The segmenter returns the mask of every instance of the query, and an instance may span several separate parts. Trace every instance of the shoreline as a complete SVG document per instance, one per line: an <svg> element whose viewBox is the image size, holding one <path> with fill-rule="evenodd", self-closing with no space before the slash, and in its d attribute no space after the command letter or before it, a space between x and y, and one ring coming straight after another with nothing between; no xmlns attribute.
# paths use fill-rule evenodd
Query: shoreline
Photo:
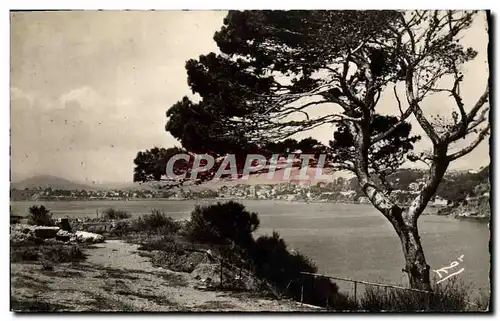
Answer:
<svg viewBox="0 0 500 321"><path fill-rule="evenodd" d="M16 201L10 200L10 203L41 203L45 202L58 203L97 202L110 202L109 207L113 206L112 202L141 202L146 201L154 203L155 202L211 202L236 201L238 202L243 201L260 202L258 201L271 202L278 204L340 204L365 205L371 205L371 203L359 202L339 202L316 200L305 201L301 200L271 199L245 198L240 198L237 197L233 198L198 198L194 199L182 198L177 199L169 198L146 198L124 199L70 199L60 200L62 199L54 200L28 200ZM488 223L491 218L483 216L475 217L460 216L457 214L451 213L447 215L438 214L438 213L435 209L445 208L447 206L437 205L428 205L426 209L433 209L429 212L427 211L421 214L424 216L441 216L466 221L473 221L483 223ZM397 204L401 206L408 206L404 204Z"/></svg>
<svg viewBox="0 0 500 321"><path fill-rule="evenodd" d="M290 203L306 203L321 204L325 203L330 204L348 204L369 205L372 203L368 202L358 202L354 201L350 202L346 201L339 201L307 200L309 201L301 200L273 199L245 198L235 197L233 198L219 197L217 198L143 198L121 199L58 199L36 200L10 200L10 203L15 202L96 202L101 201L118 202L120 201L125 202L148 201L200 201L206 200L208 201L212 200L221 201L227 200L228 201L268 201ZM439 205L429 205L426 207L438 208L442 208L447 206ZM396 204L399 206L409 206L409 204Z"/></svg>

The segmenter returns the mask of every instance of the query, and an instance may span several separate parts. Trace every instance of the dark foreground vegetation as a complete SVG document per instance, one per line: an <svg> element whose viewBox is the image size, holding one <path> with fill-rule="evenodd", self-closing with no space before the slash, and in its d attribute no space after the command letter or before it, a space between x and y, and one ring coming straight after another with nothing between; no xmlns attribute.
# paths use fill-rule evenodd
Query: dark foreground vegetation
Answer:
<svg viewBox="0 0 500 321"><path fill-rule="evenodd" d="M256 238L252 235L259 227L260 222L257 213L248 212L242 204L230 202L195 208L189 220L176 221L156 209L149 214L134 218L128 213L113 209L107 210L101 218L81 220L75 219L70 220L72 230L99 233L108 238L120 238L139 245L141 255L150 257L154 265L170 270L194 274L206 284L206 288L236 292L253 292L259 297L288 298L335 311L463 311L468 310L483 311L487 309L489 297L485 295L473 302L469 302L467 286L453 281L435 286L432 293L422 293L404 290L367 287L357 293L357 298L347 294L328 278L304 275L300 272L317 273L317 268L311 260L301 253L289 250L286 243L277 232ZM40 262L43 269L51 270L55 264L85 260L83 252L84 244L70 244L62 242L46 242L42 244L11 242L11 262ZM44 207L30 208L30 222L56 224L52 218L49 210Z"/></svg>

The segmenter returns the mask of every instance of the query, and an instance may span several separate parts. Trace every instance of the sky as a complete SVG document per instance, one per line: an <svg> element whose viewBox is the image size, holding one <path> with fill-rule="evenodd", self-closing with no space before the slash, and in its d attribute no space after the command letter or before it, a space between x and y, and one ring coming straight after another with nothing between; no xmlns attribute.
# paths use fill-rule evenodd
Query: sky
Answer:
<svg viewBox="0 0 500 321"><path fill-rule="evenodd" d="M13 181L36 175L53 175L82 182L106 183L132 181L133 161L138 151L154 147L169 147L180 144L164 130L167 109L185 95L192 96L184 67L187 60L217 50L212 34L221 27L226 11L75 11L71 12L11 12L11 172ZM488 76L487 49L488 38L484 16L479 16L461 42L475 48L479 53L477 58L466 66L462 93L466 104L471 105L483 91ZM489 146L485 141L473 153L453 163L452 169L477 168L489 164ZM435 97L423 103L424 110L430 113L441 112L452 105L447 97ZM324 142L332 138L332 129L324 125L312 132L304 133L302 137L312 136ZM392 96L384 95L379 103L382 111L391 112L397 110ZM422 150L430 146L424 139L419 145ZM416 132L421 131L415 123ZM317 110L318 115L325 110Z"/></svg>

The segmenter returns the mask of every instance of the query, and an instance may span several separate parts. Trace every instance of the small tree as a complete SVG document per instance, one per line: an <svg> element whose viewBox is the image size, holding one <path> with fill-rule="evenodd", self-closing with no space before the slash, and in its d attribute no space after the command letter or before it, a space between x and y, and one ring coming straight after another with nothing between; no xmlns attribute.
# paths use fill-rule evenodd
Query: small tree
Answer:
<svg viewBox="0 0 500 321"><path fill-rule="evenodd" d="M225 244L229 241L233 242L241 248L246 249L250 248L253 241L252 233L258 228L260 222L256 213L246 211L244 205L231 201L226 203L216 203L218 204L202 207L198 205L191 214L191 219L188 225L189 236L197 241L216 244Z"/></svg>
<svg viewBox="0 0 500 321"><path fill-rule="evenodd" d="M52 214L49 209L48 209L43 205L39 206L31 206L29 209L29 215L28 224L32 225L49 226L54 226L55 224L54 220L52 218Z"/></svg>

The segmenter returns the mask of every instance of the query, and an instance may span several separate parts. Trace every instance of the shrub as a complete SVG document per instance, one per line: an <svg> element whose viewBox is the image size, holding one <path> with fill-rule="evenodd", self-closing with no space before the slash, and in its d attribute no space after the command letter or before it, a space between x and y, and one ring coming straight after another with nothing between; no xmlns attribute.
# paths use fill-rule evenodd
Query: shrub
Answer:
<svg viewBox="0 0 500 321"><path fill-rule="evenodd" d="M326 304L327 309L332 309L338 311L359 311L360 309L358 302L354 300L354 298L348 295L338 292L336 294L330 297L329 298L327 306Z"/></svg>
<svg viewBox="0 0 500 321"><path fill-rule="evenodd" d="M83 260L85 257L84 253L78 245L50 244L52 245L24 246L11 246L11 262L34 261L40 261L43 263L51 262L56 263L62 263Z"/></svg>
<svg viewBox="0 0 500 321"><path fill-rule="evenodd" d="M204 243L219 244L223 244L230 240L242 248L249 249L253 242L252 234L258 227L260 223L257 214L248 212L242 204L231 201L223 204L219 203L213 205L201 207L197 206L191 214L191 219L187 227L189 239Z"/></svg>
<svg viewBox="0 0 500 321"><path fill-rule="evenodd" d="M137 250L144 251L151 251L139 253L144 256L150 257L154 266L161 266L174 271L191 273L199 263L206 263L207 258L207 254L199 251L202 249L192 244L181 239L177 236L169 235L154 235L156 236L149 237L140 241L141 245Z"/></svg>
<svg viewBox="0 0 500 321"><path fill-rule="evenodd" d="M160 236L151 237L146 239L141 242L141 246L137 250L150 251L156 251L154 250L163 251L169 253L182 253L187 250L193 249L192 244L178 240L176 237L168 235L158 235Z"/></svg>
<svg viewBox="0 0 500 321"><path fill-rule="evenodd" d="M308 272L315 273L317 269L313 262L305 256L297 252L289 252L285 241L275 232L270 236L263 236L254 241L252 233L259 227L259 220L257 214L248 212L242 204L231 201L223 204L219 203L203 207L197 206L191 214L191 219L186 228L186 234L190 240L209 244L221 254L225 262L235 265L250 263L254 274L275 290L282 293L287 293L295 299L300 300L302 287L299 282L305 278L300 272ZM304 287L304 301L313 304L324 305L328 298L335 296L339 292L336 284L327 279L314 279Z"/></svg>
<svg viewBox="0 0 500 321"><path fill-rule="evenodd" d="M132 223L128 220L120 220L115 222L115 223L111 228L109 232L112 235L119 236L123 236L133 231L132 227Z"/></svg>
<svg viewBox="0 0 500 321"><path fill-rule="evenodd" d="M368 311L443 311L451 312L452 311L465 311L468 307L468 297L469 287L455 280L451 280L445 284L436 284L431 294L401 289L386 288L375 287L371 286L367 287L359 302L360 309Z"/></svg>
<svg viewBox="0 0 500 321"><path fill-rule="evenodd" d="M17 216L11 215L10 218L10 224L16 224L20 223L20 222L22 218L21 216Z"/></svg>
<svg viewBox="0 0 500 321"><path fill-rule="evenodd" d="M478 296L474 298L474 299L470 304L470 310L475 311L488 311L490 304L490 292L481 291Z"/></svg>
<svg viewBox="0 0 500 321"><path fill-rule="evenodd" d="M151 213L142 216L138 218L134 221L132 225L132 229L137 232L145 231L149 233L170 234L175 233L181 228L181 224L177 222L163 212L153 209Z"/></svg>
<svg viewBox="0 0 500 321"><path fill-rule="evenodd" d="M457 279L452 279L443 283L434 286L433 292L430 297L430 305L429 307L431 311L464 311L467 309L470 289L470 286L466 285L462 282Z"/></svg>
<svg viewBox="0 0 500 321"><path fill-rule="evenodd" d="M29 209L29 215L28 224L33 225L50 226L54 226L55 224L54 220L52 218L52 213L43 205L39 206L31 206Z"/></svg>
<svg viewBox="0 0 500 321"><path fill-rule="evenodd" d="M279 286L285 287L291 280L295 280L301 278L300 272L306 272L315 273L317 270L316 266L310 260L300 253L290 253L287 249L287 245L277 232L273 232L273 236L262 236L257 239L250 253L251 260L255 266L257 275L270 281Z"/></svg>
<svg viewBox="0 0 500 321"><path fill-rule="evenodd" d="M37 247L25 247L11 246L10 254L10 258L11 262L37 261L40 255L40 253Z"/></svg>
<svg viewBox="0 0 500 321"><path fill-rule="evenodd" d="M48 271L49 271L53 270L54 266L54 262L50 261L51 260L43 259L43 257L41 261L42 265L42 269Z"/></svg>
<svg viewBox="0 0 500 321"><path fill-rule="evenodd" d="M317 268L313 262L304 255L298 252L289 252L285 241L281 238L277 232L273 232L273 236L262 236L258 238L250 252L250 256L254 267L256 276L268 281L277 288L277 290L290 296L299 302L302 298L303 302L320 306L325 306L327 302L333 302L338 299L338 286L327 278L315 277L301 274L305 272L313 273L317 272Z"/></svg>
<svg viewBox="0 0 500 321"><path fill-rule="evenodd" d="M122 219L130 218L131 215L127 212L126 211L118 210L113 208L109 208L105 210L103 215L103 219L107 220L111 220Z"/></svg>
<svg viewBox="0 0 500 321"><path fill-rule="evenodd" d="M81 249L78 245L53 245L51 246L45 246L41 248L41 254L43 258L52 262L63 263L82 260L86 257Z"/></svg>

